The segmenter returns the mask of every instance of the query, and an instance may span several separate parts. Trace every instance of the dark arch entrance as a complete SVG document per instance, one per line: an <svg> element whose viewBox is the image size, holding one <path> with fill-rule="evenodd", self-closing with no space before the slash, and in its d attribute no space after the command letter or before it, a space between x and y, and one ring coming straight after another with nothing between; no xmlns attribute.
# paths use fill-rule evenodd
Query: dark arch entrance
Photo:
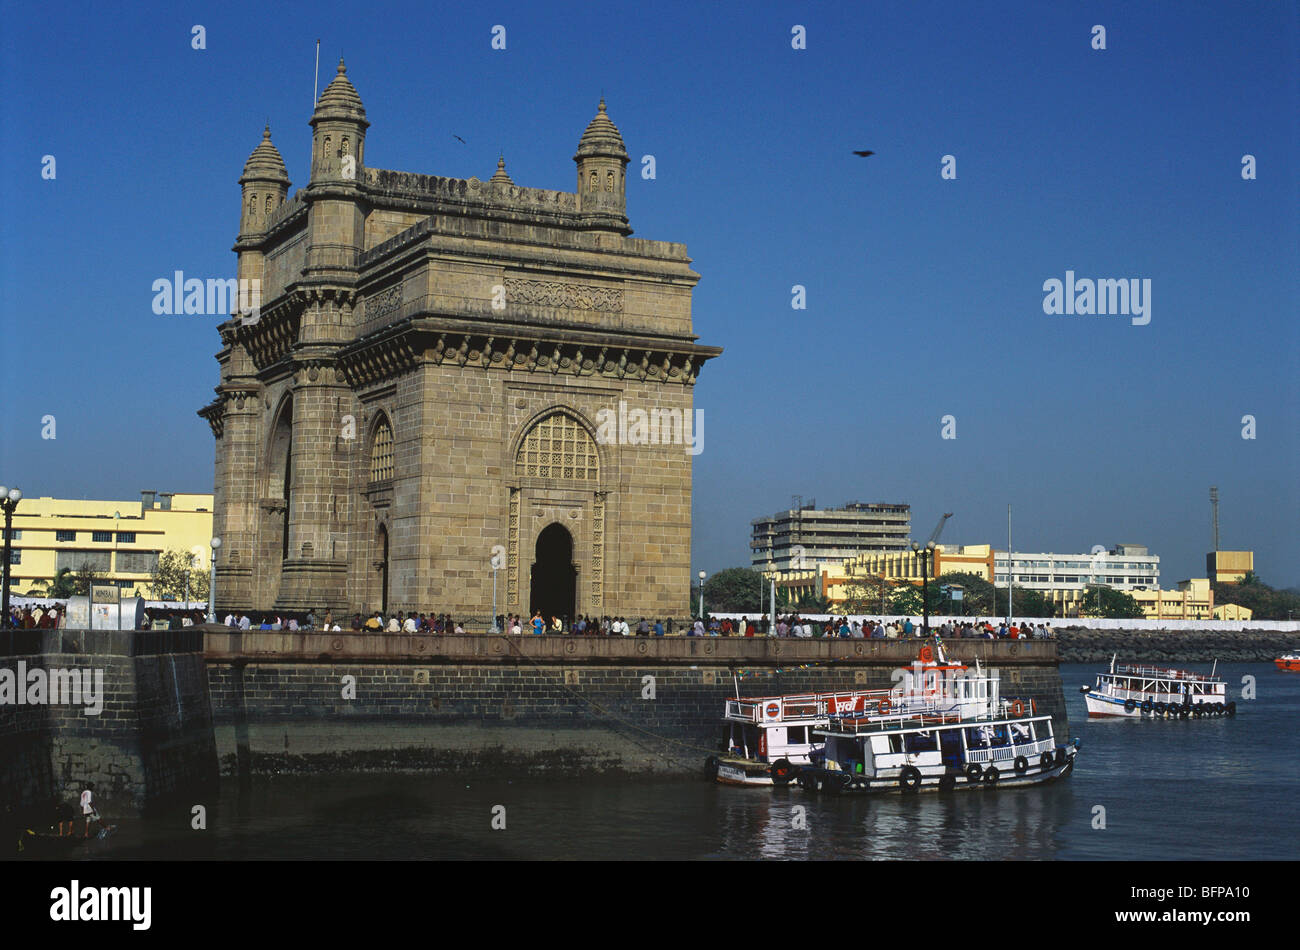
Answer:
<svg viewBox="0 0 1300 950"><path fill-rule="evenodd" d="M378 548L379 560L378 564L380 591L380 610L386 621L388 617L389 561L389 543L388 532L382 524L379 528Z"/></svg>
<svg viewBox="0 0 1300 950"><path fill-rule="evenodd" d="M576 570L573 564L573 539L567 529L557 523L550 525L539 534L535 548L535 559L531 569L530 615L539 610L549 623L551 616L558 616L567 621L573 620L576 602Z"/></svg>

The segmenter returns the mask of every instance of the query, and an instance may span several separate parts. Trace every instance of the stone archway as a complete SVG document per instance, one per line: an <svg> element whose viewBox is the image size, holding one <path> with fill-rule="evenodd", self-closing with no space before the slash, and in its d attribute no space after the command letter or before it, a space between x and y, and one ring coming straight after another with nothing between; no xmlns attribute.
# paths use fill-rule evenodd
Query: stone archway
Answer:
<svg viewBox="0 0 1300 950"><path fill-rule="evenodd" d="M568 624L575 616L577 571L573 561L574 540L569 531L559 523L552 523L539 533L535 546L535 557L532 565L529 608L530 615L540 610L549 623L551 616L558 616Z"/></svg>
<svg viewBox="0 0 1300 950"><path fill-rule="evenodd" d="M376 541L376 565L378 576L379 591L378 598L380 611L386 621L388 617L389 575L389 536L386 526L380 524Z"/></svg>

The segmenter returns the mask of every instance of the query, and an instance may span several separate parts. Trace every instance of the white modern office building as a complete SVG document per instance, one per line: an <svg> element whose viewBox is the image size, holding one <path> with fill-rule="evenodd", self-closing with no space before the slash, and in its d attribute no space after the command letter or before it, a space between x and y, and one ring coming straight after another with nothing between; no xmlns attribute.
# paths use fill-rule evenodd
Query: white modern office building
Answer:
<svg viewBox="0 0 1300 950"><path fill-rule="evenodd" d="M1015 585L1042 591L1059 590L1083 590L1089 584L1105 585L1120 590L1159 589L1159 557L1150 554L1146 545L1120 544L1110 550L1093 553L1066 554L1014 552L1011 556ZM995 551L995 583L999 586L1007 585L1008 559L1006 551Z"/></svg>

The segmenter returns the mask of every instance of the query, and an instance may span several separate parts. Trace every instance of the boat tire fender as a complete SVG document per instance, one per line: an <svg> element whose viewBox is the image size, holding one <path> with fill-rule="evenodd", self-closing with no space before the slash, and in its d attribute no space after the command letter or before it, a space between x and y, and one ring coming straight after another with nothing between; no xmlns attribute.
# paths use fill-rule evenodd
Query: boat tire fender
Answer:
<svg viewBox="0 0 1300 950"><path fill-rule="evenodd" d="M773 762L769 770L770 776L774 784L778 786L785 786L795 777L794 767L787 758L782 757Z"/></svg>
<svg viewBox="0 0 1300 950"><path fill-rule="evenodd" d="M1048 751L1043 753L1040 759L1040 769L1045 772L1054 767L1055 763L1055 758L1052 752Z"/></svg>
<svg viewBox="0 0 1300 950"><path fill-rule="evenodd" d="M980 782L982 775L982 767L977 763L970 763L966 769L966 775L969 782L973 784Z"/></svg>
<svg viewBox="0 0 1300 950"><path fill-rule="evenodd" d="M1235 716L1237 710L1236 701L1229 701L1225 707L1225 712L1230 716Z"/></svg>
<svg viewBox="0 0 1300 950"><path fill-rule="evenodd" d="M1028 771L1029 765L1028 759L1025 756L1021 755L1015 758L1013 765L1015 771L1017 775L1023 775Z"/></svg>
<svg viewBox="0 0 1300 950"><path fill-rule="evenodd" d="M988 769L983 772L983 782L988 785L996 785L999 780L1000 776L999 770L991 764Z"/></svg>
<svg viewBox="0 0 1300 950"><path fill-rule="evenodd" d="M922 782L922 773L914 766L909 765L903 767L900 773L899 780L900 789L904 792L915 792L920 786Z"/></svg>
<svg viewBox="0 0 1300 950"><path fill-rule="evenodd" d="M1131 698L1125 701L1124 707L1125 711L1131 713L1136 707L1136 702Z"/></svg>

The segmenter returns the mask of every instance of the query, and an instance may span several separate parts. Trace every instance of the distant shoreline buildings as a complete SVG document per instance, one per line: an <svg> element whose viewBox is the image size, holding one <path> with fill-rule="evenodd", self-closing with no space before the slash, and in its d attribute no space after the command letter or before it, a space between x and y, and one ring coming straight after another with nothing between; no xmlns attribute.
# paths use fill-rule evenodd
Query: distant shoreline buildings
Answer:
<svg viewBox="0 0 1300 950"><path fill-rule="evenodd" d="M97 583L118 587L122 597L138 595L151 598L151 577L163 552L171 550L191 551L195 570L209 569L213 498L211 493L176 493L145 490L139 500L93 500L44 497L23 499L13 515L9 584L11 595L22 596L33 590L39 597L64 568L75 574L87 565L97 574Z"/></svg>
<svg viewBox="0 0 1300 950"><path fill-rule="evenodd" d="M1127 543L1089 553L1007 552L988 545L936 544L929 576L932 580L948 573L968 573L1005 590L1010 575L1015 588L1039 592L1057 617L1075 617L1087 614L1089 589L1102 585L1126 593L1135 599L1148 619L1252 619L1250 609L1231 604L1214 605L1213 582L1240 582L1253 567L1252 551L1216 551L1207 555L1207 577L1182 579L1172 591L1160 587L1160 559L1145 546ZM922 583L923 557L910 549L910 505L899 503L849 503L839 508L822 509L800 503L781 513L751 521L751 567L774 578L793 600L824 598L834 607L873 592L872 584Z"/></svg>

